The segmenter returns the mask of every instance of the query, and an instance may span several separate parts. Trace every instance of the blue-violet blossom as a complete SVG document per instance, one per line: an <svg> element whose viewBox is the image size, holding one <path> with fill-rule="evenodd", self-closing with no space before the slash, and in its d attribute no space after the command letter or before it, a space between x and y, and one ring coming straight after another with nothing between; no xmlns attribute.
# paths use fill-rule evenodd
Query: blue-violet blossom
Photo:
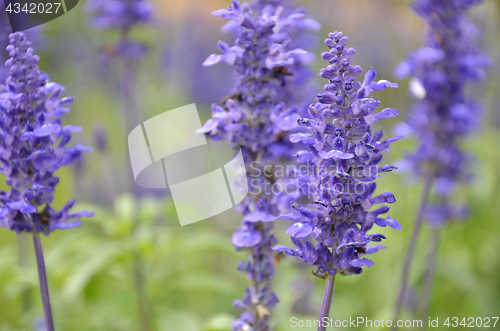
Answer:
<svg viewBox="0 0 500 331"><path fill-rule="evenodd" d="M481 107L477 101L467 96L465 89L468 83L485 79L486 75L483 68L489 65L490 61L477 46L479 31L466 16L466 10L482 0L464 0L452 1L430 0L417 0L412 7L429 25L429 29L426 46L410 54L407 60L396 67L396 74L401 77L412 76L410 87L412 94L419 100L413 106L407 120L410 129L418 141L418 148L416 152L408 156L413 172L421 177L432 176L435 186L435 191L439 199L437 205L427 205L425 215L432 226L441 227L454 218L463 218L466 214L466 207L450 202L449 197L454 194L457 184L471 177L468 168L471 157L462 151L460 145L462 139L478 128Z"/></svg>
<svg viewBox="0 0 500 331"><path fill-rule="evenodd" d="M301 103L294 94L295 88L307 80L303 75L312 55L302 49L291 48L292 42L286 31L292 31L293 25L303 20L304 14L293 12L288 16L283 14L283 7L270 5L261 7L253 13L251 4L234 1L227 9L215 11L213 15L222 17L230 21L237 38L233 47L221 41L218 45L223 54L212 54L204 63L205 67L223 62L234 66L235 85L231 96L221 103L212 105L212 117L203 127L201 131L215 140L225 140L242 149L246 163L252 163L252 172L248 175L253 193L238 205L238 209L244 216L241 226L233 234L232 241L238 250L246 249L250 252L248 260L240 263L238 269L246 274L250 282L244 299L235 301L235 307L245 312L233 323L234 331L258 331L271 330L268 324L271 309L279 300L270 290L270 283L274 274L272 246L276 244L272 223L276 216L288 209L289 201L286 195L269 191L269 186L281 179L262 170L265 165L274 164L280 159L285 161L291 159L294 149L288 138L288 132L298 126L297 121L300 117L297 107L287 108L286 104Z"/></svg>
<svg viewBox="0 0 500 331"><path fill-rule="evenodd" d="M121 35L118 43L114 45L108 46L104 49L103 55L109 58L120 56L130 59L140 59L147 53L147 49L144 44L130 39L128 37L129 32L135 27L142 25L149 25L153 20L153 8L150 2L146 0L90 0L85 5L86 10L92 15L91 24L98 29L115 29L119 31Z"/></svg>
<svg viewBox="0 0 500 331"><path fill-rule="evenodd" d="M397 136L383 141L383 131L372 132L372 125L380 119L393 117L399 114L397 110L389 108L374 113L381 101L370 96L372 92L383 90L389 87L396 88L397 84L385 80L375 81L376 71L372 70L367 72L363 82L356 81L354 77L362 73L361 66L351 65L351 58L355 53L355 49L345 47L349 39L340 32L334 32L324 41L330 50L321 54L322 58L329 62L328 66L320 71L320 76L328 80L324 88L325 92L317 96L317 103L309 107L310 117L299 119L300 124L310 129L310 133L296 133L291 135L292 143L301 141L310 148L296 153L298 161L304 165L297 170L293 183L308 197L309 203L308 208L293 201L292 207L294 212L279 217L295 221L286 232L296 247L292 249L279 244L272 249L298 258L315 266L314 274L320 277L342 275L361 274L363 266L371 267L374 263L365 256L387 247L380 245L367 245L372 242L379 242L386 237L381 234L367 234L376 225L401 229L400 223L390 217L381 217L390 210L386 204L370 211L374 205L395 203L395 196L389 192L375 196L376 180L381 172L390 172L396 168L391 165L381 165L383 151L388 151L390 144L402 137Z"/></svg>
<svg viewBox="0 0 500 331"><path fill-rule="evenodd" d="M10 58L5 64L10 70L10 74L5 83L5 92L0 95L0 170L7 178L6 182L11 188L9 192L0 191L0 226L17 232L40 233L48 234L58 229L65 229L79 226L81 221L75 220L81 217L89 217L94 214L85 211L69 213L75 201L70 199L61 210L55 210L50 206L54 198L53 194L60 179L53 174L59 169L75 161L83 153L91 150L81 145L67 147L73 133L81 129L72 125L62 126L60 118L70 110L66 106L74 102L72 97L59 97L65 88L50 81L48 75L38 69L39 56L33 54L31 44L20 31L10 35L10 44L7 48Z"/></svg>

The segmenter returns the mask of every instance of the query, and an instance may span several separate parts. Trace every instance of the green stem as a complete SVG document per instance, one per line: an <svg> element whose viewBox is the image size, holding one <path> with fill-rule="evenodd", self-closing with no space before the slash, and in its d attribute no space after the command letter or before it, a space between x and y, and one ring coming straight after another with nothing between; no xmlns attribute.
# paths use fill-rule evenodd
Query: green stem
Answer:
<svg viewBox="0 0 500 331"><path fill-rule="evenodd" d="M322 305L320 310L319 319L320 324L317 330L319 331L323 331L327 330L327 326L324 325L327 323L323 323L325 318L329 318L330 314L332 300L334 295L336 279L336 275L332 276L328 276L326 281L323 300Z"/></svg>
<svg viewBox="0 0 500 331"><path fill-rule="evenodd" d="M55 330L52 312L49 292L44 259L43 250L40 238L38 234L33 234L33 243L37 265L39 280L39 284L41 295L44 312L46 331L53 331Z"/></svg>
<svg viewBox="0 0 500 331"><path fill-rule="evenodd" d="M440 230L434 230L431 240L431 245L428 256L427 261L426 270L424 278L424 289L422 301L423 313L424 322L430 316L430 310L432 294L432 290L434 281L435 271L436 265L437 253L439 245L440 234ZM426 328L426 324L424 323L424 331Z"/></svg>
<svg viewBox="0 0 500 331"><path fill-rule="evenodd" d="M394 317L393 321L398 321L401 310L405 302L408 285L408 280L415 249L423 222L424 218L424 213L429 197L433 181L433 176L429 174L425 181L423 194L422 195L421 202L416 221L414 225L413 233L405 258L403 270L401 278L401 285L397 302L395 309ZM397 330L397 326L394 324L391 330Z"/></svg>

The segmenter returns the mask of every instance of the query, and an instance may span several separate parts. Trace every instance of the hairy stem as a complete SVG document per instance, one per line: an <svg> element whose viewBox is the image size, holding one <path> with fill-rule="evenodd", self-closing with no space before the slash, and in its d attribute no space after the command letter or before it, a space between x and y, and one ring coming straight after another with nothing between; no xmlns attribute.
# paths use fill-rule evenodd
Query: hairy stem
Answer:
<svg viewBox="0 0 500 331"><path fill-rule="evenodd" d="M417 218L415 222L411 240L405 258L404 265L401 278L401 285L397 302L395 309L394 317L393 321L398 321L400 313L405 301L408 286L408 282L409 274L413 258L414 253L424 218L424 211L427 205L428 200L433 181L434 176L430 175L425 180L424 188L418 213ZM394 324L391 330L396 330L397 326Z"/></svg>
<svg viewBox="0 0 500 331"><path fill-rule="evenodd" d="M136 126L141 124L141 118L135 96L135 84L136 80L135 61L124 59L124 69L121 81L121 92L124 112L125 126L127 136ZM146 331L151 331L153 328L151 323L152 313L147 290L147 280L143 270L144 268L144 263L142 255L140 251L136 249L133 253L133 259L132 274L136 295L138 311L141 326L141 330ZM129 171L129 185L137 201L139 197L138 187L135 183L131 171ZM131 237L133 237L139 224L138 214L137 210L133 218L134 222L131 233ZM121 31L121 42L127 42L129 30L125 30Z"/></svg>
<svg viewBox="0 0 500 331"><path fill-rule="evenodd" d="M422 302L421 301L423 317L425 321L430 315L430 309L434 279L436 263L438 247L439 246L440 230L435 230L432 236L431 241L431 245L427 259L426 270L424 278L424 288ZM427 328L424 322L424 330Z"/></svg>
<svg viewBox="0 0 500 331"><path fill-rule="evenodd" d="M38 234L33 234L33 243L34 249L37 265L39 280L39 284L41 295L44 312L46 331L55 331L54 325L49 292L47 280L45 264L44 259L43 250L40 238Z"/></svg>
<svg viewBox="0 0 500 331"><path fill-rule="evenodd" d="M336 279L336 275L327 277L326 281L323 300L322 305L320 311L319 318L320 324L317 331L324 331L328 328L322 324L325 317L329 319L332 300L334 295Z"/></svg>

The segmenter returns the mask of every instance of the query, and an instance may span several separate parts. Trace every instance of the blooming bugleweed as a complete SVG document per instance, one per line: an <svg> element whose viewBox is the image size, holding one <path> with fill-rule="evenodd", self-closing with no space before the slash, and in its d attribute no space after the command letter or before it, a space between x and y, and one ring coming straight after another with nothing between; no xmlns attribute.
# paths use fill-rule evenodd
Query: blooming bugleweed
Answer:
<svg viewBox="0 0 500 331"><path fill-rule="evenodd" d="M412 108L407 120L412 132L418 140L418 150L408 158L413 167L414 173L425 178L431 176L434 181L436 194L440 197L438 205L427 205L425 216L433 226L440 227L444 225L451 219L465 217L465 207L452 203L448 197L454 193L458 183L470 177L467 168L471 158L460 149L460 140L478 127L481 108L477 101L466 96L465 86L470 82L484 79L486 75L482 68L489 65L489 60L477 46L479 31L467 18L465 11L482 0L443 1L439 0L419 0L412 7L430 26L426 46L410 54L407 60L398 66L396 73L400 76L412 75L411 90L419 100Z"/></svg>
<svg viewBox="0 0 500 331"><path fill-rule="evenodd" d="M331 64L320 71L320 75L328 81L325 92L317 96L318 103L309 107L310 118L299 119L300 124L310 129L311 133L296 133L291 135L291 142L302 142L311 148L296 153L299 162L304 164L296 171L295 184L309 200L309 209L294 202L292 206L294 210L291 214L280 216L294 221L287 231L296 248L292 249L279 244L272 249L298 258L316 266L315 274L320 277L342 275L361 274L363 266L371 267L374 263L365 256L387 247L379 245L368 246L372 242L379 242L386 237L381 234L367 234L375 225L402 229L397 221L389 217L385 218L380 216L389 212L389 207L384 205L370 211L375 204L395 203L395 196L389 192L373 197L376 187L375 181L379 173L392 171L395 167L391 165L381 166L382 152L388 149L391 143L402 137L395 137L382 141L383 131L372 132L372 126L377 120L396 116L400 112L390 108L374 113L381 101L368 96L374 91L384 90L389 87L396 88L397 84L383 80L375 82L376 70L368 70L363 82L356 81L354 77L362 73L361 67L350 63L351 56L355 55L355 49L345 47L349 39L340 32L333 32L325 42L331 51L322 53L322 58Z"/></svg>
<svg viewBox="0 0 500 331"><path fill-rule="evenodd" d="M6 182L11 188L9 192L0 191L0 226L18 232L41 233L49 234L53 230L70 228L81 225L79 221L74 221L75 218L92 216L92 214L84 211L72 214L68 211L74 204L74 200L69 201L61 210L56 211L51 206L54 190L60 179L53 174L61 167L68 165L75 161L82 152L88 152L90 148L80 145L67 147L73 133L81 129L72 125L62 126L60 118L70 110L64 107L72 103L73 98L69 97L60 98L63 87L50 81L47 74L41 73L37 65L39 57L33 54L33 49L23 33L18 32L10 35L10 44L7 48L10 58L5 64L10 70L10 77L6 80L4 93L0 94L0 170L7 178Z"/></svg>
<svg viewBox="0 0 500 331"><path fill-rule="evenodd" d="M253 7L247 3L241 4L236 0L226 9L215 11L213 15L228 19L237 38L233 47L221 41L218 45L223 54L213 54L205 61L204 66L225 62L235 67L234 74L236 81L232 95L221 104L214 104L212 118L204 125L202 132L208 135L214 140L225 140L241 148L247 164L252 162L254 172L249 177L253 193L237 207L244 216L241 227L237 229L232 238L233 244L240 250L246 249L250 252L248 261L242 261L238 268L248 276L250 283L244 299L235 301L234 306L244 311L238 320L234 322L234 330L258 331L271 330L268 325L270 310L279 301L270 290L270 282L274 274L272 247L276 243L271 222L289 206L282 194L269 193L269 187L278 179L262 170L265 165L272 164L281 159L291 159L293 152L293 148L287 138L287 132L297 127L299 116L297 107L287 108L285 104L301 103L292 92L307 80L303 75L305 66L312 58L305 50L291 48L291 40L288 34L296 23L303 20L304 13L293 13L288 16L283 15L283 7L271 5L264 6L252 13Z"/></svg>

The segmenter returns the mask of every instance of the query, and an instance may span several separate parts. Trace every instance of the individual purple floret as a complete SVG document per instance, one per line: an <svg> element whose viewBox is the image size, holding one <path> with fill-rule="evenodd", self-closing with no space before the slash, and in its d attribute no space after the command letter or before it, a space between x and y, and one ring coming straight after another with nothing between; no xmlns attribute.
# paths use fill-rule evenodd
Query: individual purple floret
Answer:
<svg viewBox="0 0 500 331"><path fill-rule="evenodd" d="M401 230L401 225L390 217L382 217L390 210L387 205L396 202L394 195L388 192L375 196L376 180L381 172L390 172L396 168L391 165L381 165L383 151L388 151L390 144L401 138L400 135L383 141L383 131L372 132L372 125L380 119L397 116L400 112L390 108L374 113L381 101L369 96L372 92L392 88L397 88L397 84L385 80L375 81L376 70L368 71L362 83L354 78L362 72L361 66L351 65L351 58L355 53L355 49L345 47L349 39L340 32L334 32L324 41L330 50L321 55L330 64L320 71L320 76L328 80L324 92L317 96L317 103L309 107L310 118L299 118L298 123L309 129L310 133L295 133L290 136L292 142L300 142L309 145L309 149L300 151L295 154L302 166L298 168L293 183L309 200L308 208L297 203L292 204L294 212L279 217L295 221L286 231L297 248L289 248L279 244L272 249L298 258L315 266L314 275L328 279L328 296L322 308L322 314L328 312L336 274L344 275L361 274L363 266L369 267L374 264L367 256L387 247L380 245L368 245L385 239L385 235L369 233L374 225Z"/></svg>
<svg viewBox="0 0 500 331"><path fill-rule="evenodd" d="M427 23L429 27L426 46L410 54L407 59L396 68L396 74L401 77L412 76L409 89L418 101L412 106L407 121L409 130L417 140L418 146L417 151L407 157L409 169L424 182L423 195L403 268L401 286L394 319L398 319L407 295L408 278L414 252L423 220L426 219L434 230L430 256L427 267L427 276L423 305L428 305L423 310L428 314L430 291L432 283L435 255L439 233L437 229L444 227L452 220L463 219L467 214L467 207L457 203L453 197L458 184L468 181L471 177L470 168L472 158L461 149L462 140L478 128L481 107L477 101L467 95L466 88L469 83L483 80L487 76L484 70L491 62L477 46L480 32L467 18L466 12L471 6L483 2L479 0L457 0L453 1L431 0L417 0L412 7ZM436 197L433 205L429 201L431 191Z"/></svg>
<svg viewBox="0 0 500 331"><path fill-rule="evenodd" d="M289 207L289 197L282 192L273 191L269 188L281 180L274 174L264 171L264 166L275 164L279 160L291 160L295 148L288 139L288 132L298 127L297 121L300 117L297 107L287 107L286 104L300 104L303 100L298 99L297 88L304 85L310 75L306 66L311 60L311 54L301 49L291 47L292 43L287 31L292 31L295 24L303 21L304 13L293 13L288 16L283 14L283 7L273 6L259 6L257 10L249 4L235 1L226 9L215 11L213 15L228 19L237 36L234 47L221 41L218 45L223 54L212 54L204 63L205 67L224 62L234 67L234 77L236 81L232 94L221 103L212 105L212 117L203 127L201 131L215 140L225 140L242 150L247 165L252 164L248 179L252 194L236 207L244 216L242 224L233 234L232 241L238 250L246 249L249 253L248 261L241 262L238 269L247 275L250 285L243 300L236 300L234 306L244 312L234 324L234 331L257 331L272 330L269 326L270 311L278 301L277 297L271 292L270 287L274 272L272 246L276 244L272 223L277 215L286 211Z"/></svg>
<svg viewBox="0 0 500 331"><path fill-rule="evenodd" d="M68 211L74 204L74 200L69 201L61 210L54 210L51 206L54 190L60 179L53 174L61 167L68 165L75 161L81 153L91 151L87 147L80 145L67 147L73 133L81 129L72 125L62 126L60 118L70 110L66 106L74 102L72 97L60 97L64 87L50 81L47 74L41 73L37 65L39 57L33 54L30 42L26 40L23 33L10 34L10 44L7 48L10 58L5 64L10 70L10 76L6 81L6 92L0 94L0 160L2 164L0 170L7 178L6 182L11 188L9 192L0 191L0 226L18 232L43 233L47 234L58 229L65 229L81 225L75 219L93 215L85 211L73 214Z"/></svg>

